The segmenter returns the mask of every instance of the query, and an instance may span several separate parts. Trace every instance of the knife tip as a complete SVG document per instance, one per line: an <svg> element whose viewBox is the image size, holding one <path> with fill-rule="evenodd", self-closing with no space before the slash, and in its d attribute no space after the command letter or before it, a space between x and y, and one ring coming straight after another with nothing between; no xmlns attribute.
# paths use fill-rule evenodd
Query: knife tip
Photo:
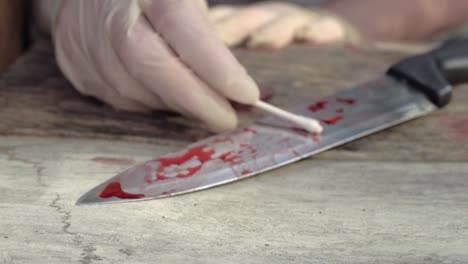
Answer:
<svg viewBox="0 0 468 264"><path fill-rule="evenodd" d="M93 204L97 203L95 198L92 198L88 195L86 194L82 196L76 201L75 206L81 206Z"/></svg>

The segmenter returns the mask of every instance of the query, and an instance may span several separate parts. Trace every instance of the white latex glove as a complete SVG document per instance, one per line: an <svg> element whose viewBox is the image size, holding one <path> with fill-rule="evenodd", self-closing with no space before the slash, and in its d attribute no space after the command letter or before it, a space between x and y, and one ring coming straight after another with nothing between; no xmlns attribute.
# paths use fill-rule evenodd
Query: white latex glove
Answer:
<svg viewBox="0 0 468 264"><path fill-rule="evenodd" d="M210 21L215 24L218 34L228 46L236 46L246 41L247 48L258 48L279 49L295 41L308 42L319 44L327 44L341 42L357 42L359 38L357 33L348 23L336 16L326 11L317 9L305 8L293 4L278 2L262 2L262 3L250 5L245 7L220 5L212 8L209 12Z"/></svg>
<svg viewBox="0 0 468 264"><path fill-rule="evenodd" d="M246 104L254 104L259 98L258 87L231 53L219 39L196 2L206 8L205 0L37 0L36 10L41 27L52 32L58 63L65 75L81 93L99 98L118 109L141 111L152 109L170 109L202 121L212 130L217 132L235 128L237 124L237 117L228 100Z"/></svg>

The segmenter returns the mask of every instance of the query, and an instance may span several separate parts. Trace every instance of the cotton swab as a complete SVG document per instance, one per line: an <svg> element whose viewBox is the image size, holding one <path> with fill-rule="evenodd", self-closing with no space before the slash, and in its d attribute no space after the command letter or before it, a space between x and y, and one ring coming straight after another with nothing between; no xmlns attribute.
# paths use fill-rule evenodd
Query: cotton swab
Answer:
<svg viewBox="0 0 468 264"><path fill-rule="evenodd" d="M311 133L319 134L323 132L323 128L319 121L315 119L297 115L279 108L265 102L258 100L254 105L255 107L280 118L287 120L293 123L303 129Z"/></svg>

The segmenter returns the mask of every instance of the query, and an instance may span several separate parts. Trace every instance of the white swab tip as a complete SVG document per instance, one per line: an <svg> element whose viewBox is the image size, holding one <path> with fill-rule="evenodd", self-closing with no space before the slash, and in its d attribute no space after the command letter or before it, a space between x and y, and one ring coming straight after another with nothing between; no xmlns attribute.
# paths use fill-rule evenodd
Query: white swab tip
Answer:
<svg viewBox="0 0 468 264"><path fill-rule="evenodd" d="M323 132L323 128L321 124L315 119L302 116L291 113L262 101L258 101L255 105L256 106L264 111L283 119L289 121L293 123L299 127L311 133L319 134Z"/></svg>
<svg viewBox="0 0 468 264"><path fill-rule="evenodd" d="M296 121L298 121L299 122L295 123L305 130L311 133L320 134L324 131L323 126L317 121L316 120L304 117L302 117Z"/></svg>

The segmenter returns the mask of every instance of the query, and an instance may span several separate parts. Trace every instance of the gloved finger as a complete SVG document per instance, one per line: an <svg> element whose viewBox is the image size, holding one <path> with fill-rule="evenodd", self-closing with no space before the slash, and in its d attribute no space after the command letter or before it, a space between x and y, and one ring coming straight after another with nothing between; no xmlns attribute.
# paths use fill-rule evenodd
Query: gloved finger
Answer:
<svg viewBox="0 0 468 264"><path fill-rule="evenodd" d="M152 28L144 17L140 17L134 25L128 32L119 30L113 32L112 36L115 50L123 62L128 72L135 78L141 81L145 86L150 88L161 97L165 104L174 110L191 117L195 117L203 122L212 130L218 132L235 128L237 124L237 119L236 114L226 99L217 93L200 80L178 59L165 42Z"/></svg>
<svg viewBox="0 0 468 264"><path fill-rule="evenodd" d="M187 1L159 0L157 1L148 1L143 10L153 26L163 37L175 51L183 62L201 78L204 82L224 96L235 101L247 104L253 104L258 100L259 96L258 88L254 81L246 72L233 55L216 37L209 25L207 20L194 8L192 2Z"/></svg>
<svg viewBox="0 0 468 264"><path fill-rule="evenodd" d="M323 17L309 23L301 30L295 35L297 40L309 42L317 44L327 44L339 42L342 42L346 40L346 32L343 25L337 20L331 17Z"/></svg>
<svg viewBox="0 0 468 264"><path fill-rule="evenodd" d="M271 23L258 30L251 35L247 43L247 48L264 48L276 50L284 47L294 41L296 33L304 27L305 27L311 18L303 13L297 12L287 14L283 15L277 18Z"/></svg>
<svg viewBox="0 0 468 264"><path fill-rule="evenodd" d="M209 13L208 16L210 21L215 24L225 19L231 15L239 9L233 6L223 5L218 5L209 9Z"/></svg>
<svg viewBox="0 0 468 264"><path fill-rule="evenodd" d="M95 97L119 109L138 111L146 111L150 108L161 108L160 101L153 93L140 96L141 86L131 81L122 69L121 63L117 59L107 38L108 34L103 33L95 36L95 26L90 30L92 23L86 23L90 20L82 23L72 23L68 20L69 16L65 15L61 17L62 23L57 24L57 29L54 36L54 41L58 62L62 71L72 83L77 90L86 95ZM82 10L86 7L77 1L71 1L63 8L66 15L70 11L74 13L78 11L87 14ZM126 94L125 94L117 88L126 88ZM81 34L76 34L76 32L81 32Z"/></svg>
<svg viewBox="0 0 468 264"><path fill-rule="evenodd" d="M106 39L100 42L101 47L98 49L91 49L89 58L91 58L96 71L107 85L116 89L121 97L130 99L140 103L149 108L156 110L168 110L168 108L156 93L134 78L126 70L111 44L111 40L106 38ZM119 30L123 32L127 32L128 20L121 18L126 16L126 10L117 10L114 16L108 20L108 24L115 30Z"/></svg>
<svg viewBox="0 0 468 264"><path fill-rule="evenodd" d="M276 17L278 14L267 9L257 6L253 6L238 10L229 16L220 21L215 26L219 36L228 46L232 47L240 44L244 41L256 30L266 25Z"/></svg>
<svg viewBox="0 0 468 264"><path fill-rule="evenodd" d="M97 98L109 104L115 108L121 110L136 111L140 112L149 110L149 108L138 102L128 98L124 98L114 89L108 86L95 69L93 63L82 54L78 54L67 49L64 47L70 47L70 42L67 41L68 38L58 37L56 43L56 51L58 64L67 78L80 93Z"/></svg>
<svg viewBox="0 0 468 264"><path fill-rule="evenodd" d="M177 54L182 62L198 75L202 81L222 95L234 101L247 104L254 104L259 98L259 91L257 85L247 73L227 47L218 39L212 30L207 19L200 13L191 1L161 0L143 1L143 11L145 15L149 20L151 24Z"/></svg>
<svg viewBox="0 0 468 264"><path fill-rule="evenodd" d="M95 65L86 49L79 47L72 34L69 34L69 31L65 30L60 30L55 37L55 46L57 61L62 71L67 78L74 86L78 91L85 95L91 96L101 100L111 105L115 108L123 110L136 111L148 111L149 108L138 102L128 98L124 98L112 87L107 85L95 67Z"/></svg>

